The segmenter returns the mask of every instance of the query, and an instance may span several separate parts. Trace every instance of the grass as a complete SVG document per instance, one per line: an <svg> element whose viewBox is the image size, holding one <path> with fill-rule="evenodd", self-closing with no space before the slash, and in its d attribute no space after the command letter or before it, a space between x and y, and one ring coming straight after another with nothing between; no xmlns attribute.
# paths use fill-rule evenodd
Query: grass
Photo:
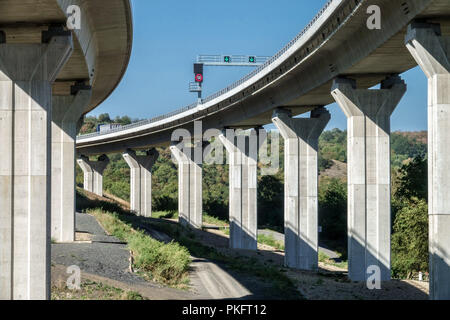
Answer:
<svg viewBox="0 0 450 320"><path fill-rule="evenodd" d="M208 213L203 213L203 223L204 223L221 227L227 227L230 225L227 221L219 219L219 218L206 214ZM179 215L177 211L173 212L174 211L155 211L157 212L152 212L152 218L159 219L178 219Z"/></svg>
<svg viewBox="0 0 450 320"><path fill-rule="evenodd" d="M71 290L64 286L63 287L53 286L51 292L51 299L54 300L145 300L139 293L132 291L125 291L121 289L109 286L102 283L95 282L89 281L83 281L80 286L80 290Z"/></svg>
<svg viewBox="0 0 450 320"><path fill-rule="evenodd" d="M337 267L343 269L348 269L348 261L335 262L332 258L331 260L328 255L321 251L320 250L318 254L319 258L319 262Z"/></svg>
<svg viewBox="0 0 450 320"><path fill-rule="evenodd" d="M91 211L98 215L105 229L113 235L129 243L130 249L136 257L135 261L136 265L148 259L149 260L145 265L150 266L154 265L156 272L149 271L150 275L165 275L165 267L160 265L164 259L155 259L153 251L161 247L151 237L148 244L140 238L145 234L141 230L147 226L160 231L168 235L178 243L172 242L173 248L184 251L181 257L183 259L190 254L195 257L208 259L222 264L231 269L246 275L253 275L272 285L267 294L280 299L297 299L301 298L293 281L284 273L285 269L268 264L261 263L257 259L240 256L233 257L220 253L214 248L204 245L195 239L195 233L187 227L167 221L141 217L131 214L115 203L97 200L89 200L83 192L78 189L78 198L86 198L76 203L87 207L87 209L79 208L82 212ZM166 257L173 266L178 266L172 259L178 260L177 255ZM185 259L181 269L187 272L190 261ZM164 283L171 283L173 279L173 273L170 279L159 278ZM179 283L184 284L184 277L177 277ZM143 261L138 257L141 253ZM105 213L107 211L114 213Z"/></svg>
<svg viewBox="0 0 450 320"><path fill-rule="evenodd" d="M253 275L267 282L271 283L270 295L282 299L298 299L300 296L293 281L289 277L284 274L284 269L260 262L256 259L243 256L229 256L218 252L215 248L204 245L195 239L190 229L178 224L172 224L162 221L149 220L141 217L140 222L167 234L183 246L186 247L193 256L207 259L224 264L231 269L247 275Z"/></svg>
<svg viewBox="0 0 450 320"><path fill-rule="evenodd" d="M168 211L155 211L157 212L152 212L152 218L161 219L178 219L178 212Z"/></svg>
<svg viewBox="0 0 450 320"><path fill-rule="evenodd" d="M228 227L229 225L228 221L222 220L216 217L208 215L207 213L203 213L203 222L207 224L213 225L221 227Z"/></svg>
<svg viewBox="0 0 450 320"><path fill-rule="evenodd" d="M94 215L107 232L123 241L127 242L129 248L133 254L134 260L133 266L143 274L147 278L173 287L182 288L186 287L188 283L188 272L191 259L187 249L174 242L166 244L156 240L145 234L144 231L134 229L131 225L125 223L119 213L106 212L101 209L89 209L88 213Z"/></svg>
<svg viewBox="0 0 450 320"><path fill-rule="evenodd" d="M283 243L281 241L277 241L273 236L264 234L259 234L258 237L258 243L264 244L275 248L278 250L280 250L284 251L285 247Z"/></svg>

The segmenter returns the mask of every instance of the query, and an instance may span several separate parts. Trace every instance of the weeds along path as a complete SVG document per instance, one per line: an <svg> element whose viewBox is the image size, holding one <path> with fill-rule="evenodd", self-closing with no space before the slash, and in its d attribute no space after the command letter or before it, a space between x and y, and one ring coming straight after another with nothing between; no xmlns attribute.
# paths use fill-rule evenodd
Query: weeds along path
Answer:
<svg viewBox="0 0 450 320"><path fill-rule="evenodd" d="M264 262L258 262L255 258L247 256L244 252L229 254L221 251L221 244L209 241L205 242L202 235L210 233L184 227L177 223L161 219L148 218L140 217L129 212L127 206L121 203L117 204L114 200L97 196L82 190L78 190L77 206L79 210L86 210L94 215L106 229L128 244L136 257L135 262L136 267L144 271L148 270L152 276L163 275L158 282L165 283L172 280L159 271L175 268L181 276L175 287L186 287L181 272L180 265L174 257L180 254L184 257L183 250L187 250L192 260L188 268L189 290L183 292L190 295L190 299L298 299L302 297L294 285L279 269ZM139 257L146 256L157 264L153 266L149 263L139 266ZM165 247L154 243L156 239L160 243L171 244ZM134 241L134 237L141 239L147 237L146 241ZM225 239L221 237L216 239L221 243ZM101 214L108 211L114 214ZM157 256L161 254L155 261L155 251ZM135 236L138 229L139 236ZM168 262L161 265L161 261Z"/></svg>
<svg viewBox="0 0 450 320"><path fill-rule="evenodd" d="M52 264L54 267L52 271L52 282L60 282L69 277L71 275L65 273L65 268L74 265L80 267L82 279L83 278L104 283L127 290L132 290L139 293L147 299L164 300L169 300L174 299L178 300L197 299L197 295L186 291L178 290L166 287L154 282L147 281L136 274L130 272L129 264L130 254L126 244L122 242L118 239L107 235L98 223L95 218L89 215L76 213L76 229L78 234L90 234L90 241L84 241L81 243L52 243Z"/></svg>

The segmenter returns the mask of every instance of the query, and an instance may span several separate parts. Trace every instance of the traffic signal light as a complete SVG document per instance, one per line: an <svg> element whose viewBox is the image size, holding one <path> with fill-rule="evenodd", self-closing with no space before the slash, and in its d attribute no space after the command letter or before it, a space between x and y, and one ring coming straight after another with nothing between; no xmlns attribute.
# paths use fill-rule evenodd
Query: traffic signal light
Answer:
<svg viewBox="0 0 450 320"><path fill-rule="evenodd" d="M253 56L249 56L249 63L255 63L256 62L256 58Z"/></svg>
<svg viewBox="0 0 450 320"><path fill-rule="evenodd" d="M224 62L226 63L230 63L231 61L231 60L230 56L224 56Z"/></svg>
<svg viewBox="0 0 450 320"><path fill-rule="evenodd" d="M195 78L195 82L200 83L204 82L203 81L203 64L201 63L194 63L194 70Z"/></svg>
<svg viewBox="0 0 450 320"><path fill-rule="evenodd" d="M195 77L195 82L200 83L204 82L203 81L203 75L199 73L200 74L196 74Z"/></svg>
<svg viewBox="0 0 450 320"><path fill-rule="evenodd" d="M202 74L203 76L203 63L194 63L194 74Z"/></svg>

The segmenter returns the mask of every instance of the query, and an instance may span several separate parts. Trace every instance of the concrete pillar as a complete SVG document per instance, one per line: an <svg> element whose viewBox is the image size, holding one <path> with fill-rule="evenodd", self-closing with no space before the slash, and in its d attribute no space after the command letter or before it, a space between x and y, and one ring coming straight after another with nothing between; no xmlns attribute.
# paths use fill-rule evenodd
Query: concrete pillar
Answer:
<svg viewBox="0 0 450 320"><path fill-rule="evenodd" d="M430 263L429 267L430 277L430 298L435 300L442 299L450 300L450 148L450 36L441 36L440 25L428 24L414 22L408 28L406 43L408 49L428 78L428 196L429 218L429 243Z"/></svg>
<svg viewBox="0 0 450 320"><path fill-rule="evenodd" d="M130 182L131 186L130 191L130 200L131 210L137 213L138 215L146 217L151 217L152 211L152 177L151 170L159 155L158 151L154 148L146 152L146 155L141 156L137 156L133 150L128 150L122 155L130 168Z"/></svg>
<svg viewBox="0 0 450 320"><path fill-rule="evenodd" d="M77 160L77 162L83 171L84 175L84 189L100 196L103 196L103 172L108 164L110 159L105 155L100 156L97 161L91 161L88 157L81 155Z"/></svg>
<svg viewBox="0 0 450 320"><path fill-rule="evenodd" d="M178 195L179 219L180 223L196 228L201 228L203 220L202 215L203 206L202 205L202 166L201 161L195 161L195 154L199 149L202 153L202 148L201 143L196 143L196 145L190 147L182 144L172 145L170 148L172 153L178 164L178 172L179 182Z"/></svg>
<svg viewBox="0 0 450 320"><path fill-rule="evenodd" d="M52 83L69 58L73 49L72 39L70 35L54 35L47 44L14 44L0 43L0 136L2 140L0 146L0 299L50 299L50 200L51 177L50 164Z"/></svg>
<svg viewBox="0 0 450 320"><path fill-rule="evenodd" d="M354 281L364 281L373 273L367 274L369 266L377 266L381 269L381 281L387 281L391 279L390 262L391 208L390 167L390 116L406 91L406 84L397 75L382 82L380 90L356 89L356 85L352 80L339 78L333 82L332 95L348 118L348 145L347 149L348 167L348 240L349 278Z"/></svg>
<svg viewBox="0 0 450 320"><path fill-rule="evenodd" d="M90 100L91 94L91 89L81 90L76 94L68 96L53 96L52 109L52 177L51 188L52 192L51 199L51 235L53 239L59 242L73 242L75 238L75 141L77 130L77 123Z"/></svg>
<svg viewBox="0 0 450 320"><path fill-rule="evenodd" d="M232 130L227 130L226 134L219 135L219 138L225 147L229 155L229 208L230 230L230 247L236 249L257 250L257 157L260 144L256 130L251 130L250 135L234 134Z"/></svg>
<svg viewBox="0 0 450 320"><path fill-rule="evenodd" d="M279 130L285 141L285 208L285 265L292 268L307 270L318 270L318 264L318 141L320 136L330 119L330 113L324 108L320 108L311 112L311 118L292 118L288 111L276 109L273 116L273 123Z"/></svg>

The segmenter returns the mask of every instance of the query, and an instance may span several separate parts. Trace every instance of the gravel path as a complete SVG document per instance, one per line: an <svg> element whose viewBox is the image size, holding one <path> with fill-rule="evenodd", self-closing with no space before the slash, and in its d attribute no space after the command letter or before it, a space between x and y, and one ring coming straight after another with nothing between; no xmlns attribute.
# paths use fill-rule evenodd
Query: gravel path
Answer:
<svg viewBox="0 0 450 320"><path fill-rule="evenodd" d="M119 239L107 235L94 217L86 214L82 214L76 213L76 228L77 232L88 233L92 234L92 243L52 244L52 264L57 265L68 266L77 265L84 273L96 275L113 280L122 282L131 286L150 288L160 291L161 299L179 299L194 298L191 293L189 297L186 292L165 287L153 282L147 281L135 274L129 272L129 263L130 253L126 244L122 243Z"/></svg>

